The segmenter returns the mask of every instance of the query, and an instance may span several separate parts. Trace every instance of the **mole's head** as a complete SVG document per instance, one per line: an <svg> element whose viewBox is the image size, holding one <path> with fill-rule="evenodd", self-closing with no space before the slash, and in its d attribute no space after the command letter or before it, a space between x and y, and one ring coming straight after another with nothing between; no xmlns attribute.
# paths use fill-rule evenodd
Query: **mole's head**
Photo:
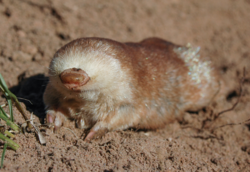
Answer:
<svg viewBox="0 0 250 172"><path fill-rule="evenodd" d="M117 49L116 42L104 39L92 38L83 38L71 42L60 49L56 53L52 61L51 62L49 71L50 77L50 83L60 92L68 93L73 94L78 92L94 91L105 92L109 94L113 94L117 89L122 89L126 84L123 83L127 81L127 76L126 72L122 69L121 65L121 61L117 56L122 53L119 48ZM119 85L124 85L122 87Z"/></svg>

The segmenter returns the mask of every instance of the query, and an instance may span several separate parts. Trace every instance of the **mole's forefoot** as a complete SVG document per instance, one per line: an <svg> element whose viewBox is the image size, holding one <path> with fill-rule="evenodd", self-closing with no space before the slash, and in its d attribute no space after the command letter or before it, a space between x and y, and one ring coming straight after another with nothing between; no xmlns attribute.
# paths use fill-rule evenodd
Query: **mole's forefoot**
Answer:
<svg viewBox="0 0 250 172"><path fill-rule="evenodd" d="M47 112L46 119L47 117L47 122L48 124L52 124L53 125L55 130L59 129L63 124L64 120L64 117L62 113L58 111L57 112L53 110L48 110Z"/></svg>

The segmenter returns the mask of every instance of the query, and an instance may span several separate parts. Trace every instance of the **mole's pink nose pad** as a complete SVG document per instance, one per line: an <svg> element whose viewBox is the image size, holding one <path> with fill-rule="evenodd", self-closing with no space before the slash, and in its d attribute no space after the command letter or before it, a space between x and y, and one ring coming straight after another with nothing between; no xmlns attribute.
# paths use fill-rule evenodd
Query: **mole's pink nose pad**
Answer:
<svg viewBox="0 0 250 172"><path fill-rule="evenodd" d="M60 75L60 78L62 82L65 86L67 88L73 90L78 90L78 87L85 85L89 80L90 78L86 72L84 70L75 68L71 68L71 69L64 70Z"/></svg>

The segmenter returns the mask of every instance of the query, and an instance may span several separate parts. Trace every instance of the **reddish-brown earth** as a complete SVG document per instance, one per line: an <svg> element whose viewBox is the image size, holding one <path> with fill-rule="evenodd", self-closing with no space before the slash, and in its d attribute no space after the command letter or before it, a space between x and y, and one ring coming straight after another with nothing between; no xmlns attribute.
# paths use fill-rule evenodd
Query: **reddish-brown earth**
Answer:
<svg viewBox="0 0 250 172"><path fill-rule="evenodd" d="M13 92L19 97L30 100L32 104L25 100L21 100L29 115L33 112L36 116L36 123L44 123L44 109L42 101L42 95L45 88L49 63L55 51L68 42L79 37L102 37L114 39L118 41L139 41L145 38L155 36L183 45L190 43L201 47L203 55L211 57L226 83L227 92L223 95L223 99L198 112L185 114L183 121L173 123L158 131L135 131L109 132L102 138L94 140L90 143L83 141L84 134L82 130L76 129L73 122L62 128L55 135L50 128L42 131L47 141L46 146L39 143L34 133L18 134L14 140L22 146L17 151L7 150L2 171L132 171L246 171L250 171L250 124L232 125L219 128L213 132L208 131L213 127L231 123L240 123L250 118L250 28L250 0L184 0L149 0L145 1L133 0L120 1L114 0L105 1L101 0L73 0L69 1L55 0L0 0L0 72ZM215 121L207 121L203 130L198 130L209 115L231 107L237 100L239 96L239 81L242 76L244 66L246 70L246 79L243 86L242 96L239 103L234 110L223 114ZM15 108L15 120L19 125L25 121ZM1 96L0 104L6 103L5 99ZM2 153L3 144L1 141L0 145Z"/></svg>

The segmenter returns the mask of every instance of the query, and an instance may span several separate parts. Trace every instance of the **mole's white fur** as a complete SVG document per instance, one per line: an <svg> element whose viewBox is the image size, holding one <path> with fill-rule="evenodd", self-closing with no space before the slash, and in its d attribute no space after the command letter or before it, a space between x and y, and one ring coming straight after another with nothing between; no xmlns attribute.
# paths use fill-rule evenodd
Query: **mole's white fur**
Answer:
<svg viewBox="0 0 250 172"><path fill-rule="evenodd" d="M102 53L99 51L82 51L78 50L74 51L70 50L63 54L57 54L62 57L55 57L52 62L50 66L52 73L50 73L51 77L50 78L50 82L56 87L60 85L61 89L66 96L70 96L68 90L66 90L61 82L59 77L52 77L58 75L65 70L72 68L79 68L85 71L89 76L91 80L83 89L88 91L95 90L98 92L100 91L107 96L113 96L117 99L118 98L121 100L126 100L128 101L132 99L131 91L128 84L129 78L124 72L121 72L121 66L119 61L106 54ZM94 92L82 92L79 96L83 98L89 99L93 99L95 94Z"/></svg>

